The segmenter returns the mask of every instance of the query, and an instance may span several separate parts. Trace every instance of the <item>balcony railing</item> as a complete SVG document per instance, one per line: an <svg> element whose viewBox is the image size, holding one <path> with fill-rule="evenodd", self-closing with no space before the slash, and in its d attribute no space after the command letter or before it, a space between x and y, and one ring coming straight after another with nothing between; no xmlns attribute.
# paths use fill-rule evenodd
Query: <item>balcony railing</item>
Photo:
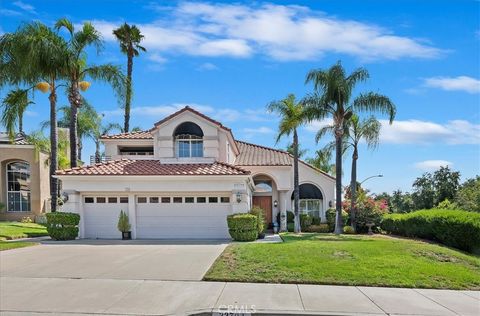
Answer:
<svg viewBox="0 0 480 316"><path fill-rule="evenodd" d="M90 158L90 164L101 163L106 162L112 160L111 156L102 156L98 157L98 159L93 155L91 155Z"/></svg>

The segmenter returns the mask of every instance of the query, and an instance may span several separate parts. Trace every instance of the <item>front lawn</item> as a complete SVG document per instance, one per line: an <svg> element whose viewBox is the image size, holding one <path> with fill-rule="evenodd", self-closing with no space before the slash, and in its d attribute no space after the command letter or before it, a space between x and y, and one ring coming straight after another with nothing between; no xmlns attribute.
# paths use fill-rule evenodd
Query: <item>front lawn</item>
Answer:
<svg viewBox="0 0 480 316"><path fill-rule="evenodd" d="M357 235L307 234L297 235L290 233L281 235L285 242L276 244L260 243L237 243L229 245L206 274L203 280L220 281L326 284L347 285L460 289L480 289L480 257L467 254L435 244L412 240L395 238L379 235L373 236Z"/></svg>
<svg viewBox="0 0 480 316"><path fill-rule="evenodd" d="M45 226L40 224L32 223L10 222L0 222L0 239L14 239L32 237L47 236L48 234Z"/></svg>
<svg viewBox="0 0 480 316"><path fill-rule="evenodd" d="M19 248L27 247L37 245L37 243L31 242L16 242L18 241L12 242L0 241L0 251L2 251Z"/></svg>

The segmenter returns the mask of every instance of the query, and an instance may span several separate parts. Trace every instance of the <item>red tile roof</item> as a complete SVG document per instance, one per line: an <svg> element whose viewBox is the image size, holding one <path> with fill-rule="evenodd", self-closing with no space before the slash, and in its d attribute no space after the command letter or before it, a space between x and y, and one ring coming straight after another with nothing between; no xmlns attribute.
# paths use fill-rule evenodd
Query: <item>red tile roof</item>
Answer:
<svg viewBox="0 0 480 316"><path fill-rule="evenodd" d="M239 167L219 162L208 164L161 164L159 160L138 160L122 159L120 160L115 160L104 163L100 163L89 166L78 167L70 169L59 170L55 173L58 175L141 175L149 176L154 175L164 176L201 175L248 175L250 172Z"/></svg>
<svg viewBox="0 0 480 316"><path fill-rule="evenodd" d="M241 141L236 141L238 148L239 146L240 154L236 157L235 165L242 166L287 166L292 165L292 157L288 152L276 149L266 147Z"/></svg>
<svg viewBox="0 0 480 316"><path fill-rule="evenodd" d="M113 135L103 135L102 134L101 139L153 139L153 137L150 131L136 131L138 132L133 132L117 134Z"/></svg>

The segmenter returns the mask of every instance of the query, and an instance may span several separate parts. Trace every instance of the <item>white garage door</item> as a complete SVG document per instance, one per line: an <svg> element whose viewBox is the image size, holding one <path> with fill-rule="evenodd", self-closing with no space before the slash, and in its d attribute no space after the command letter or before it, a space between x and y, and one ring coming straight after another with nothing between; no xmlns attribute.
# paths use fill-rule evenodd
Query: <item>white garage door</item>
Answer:
<svg viewBox="0 0 480 316"><path fill-rule="evenodd" d="M231 214L230 198L227 196L217 195L215 196L172 196L166 197L138 196L136 213L137 215L137 238L152 239L221 239L230 238L226 221L227 215Z"/></svg>
<svg viewBox="0 0 480 316"><path fill-rule="evenodd" d="M87 238L114 239L120 239L122 234L117 230L117 225L120 211L122 210L128 214L128 197L114 196L90 196L88 197L84 197L84 214L85 236Z"/></svg>

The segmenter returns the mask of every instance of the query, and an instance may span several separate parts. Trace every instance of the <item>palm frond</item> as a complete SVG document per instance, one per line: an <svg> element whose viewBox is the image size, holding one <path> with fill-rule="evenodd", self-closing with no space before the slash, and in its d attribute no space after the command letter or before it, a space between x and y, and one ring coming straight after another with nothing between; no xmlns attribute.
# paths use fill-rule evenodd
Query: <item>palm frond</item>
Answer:
<svg viewBox="0 0 480 316"><path fill-rule="evenodd" d="M93 80L106 82L110 84L119 100L119 102L125 98L125 93L126 79L120 67L112 64L104 64L106 65L90 66L89 68L85 69L83 73L87 75L93 79Z"/></svg>
<svg viewBox="0 0 480 316"><path fill-rule="evenodd" d="M396 112L396 108L393 102L387 96L373 92L369 92L360 94L353 102L352 109L356 111L360 111L377 112L388 115L390 123L391 124L395 117Z"/></svg>

